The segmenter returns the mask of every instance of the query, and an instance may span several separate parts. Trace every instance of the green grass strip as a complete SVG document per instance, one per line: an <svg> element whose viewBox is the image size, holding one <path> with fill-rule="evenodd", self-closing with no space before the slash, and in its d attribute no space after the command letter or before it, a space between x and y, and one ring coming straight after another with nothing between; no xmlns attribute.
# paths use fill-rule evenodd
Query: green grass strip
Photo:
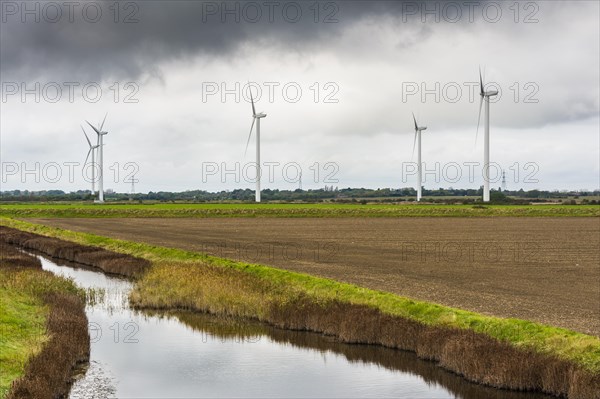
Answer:
<svg viewBox="0 0 600 399"><path fill-rule="evenodd" d="M43 204L0 204L0 216L16 218L55 217L73 218L78 217L137 217L141 218L162 217L329 217L589 217L600 216L600 205L484 205L441 205L419 204L289 204L137 204L96 204L83 202L62 204L51 203Z"/></svg>
<svg viewBox="0 0 600 399"><path fill-rule="evenodd" d="M4 398L10 389L12 381L23 375L28 359L39 352L47 338L45 334L45 326L48 310L41 300L29 292L21 292L18 286L10 286L8 273L0 270L0 398Z"/></svg>
<svg viewBox="0 0 600 399"><path fill-rule="evenodd" d="M387 314L408 318L429 325L472 330L519 347L568 360L594 373L600 372L600 338L565 329L519 319L510 319L487 316L472 312L422 301L413 300L390 293L368 289L332 280L260 265L243 263L210 256L200 253L108 238L85 233L81 233L4 218L0 218L0 224L26 231L76 242L85 245L94 245L118 252L144 258L156 263L173 261L192 262L206 262L216 266L235 269L267 281L273 286L290 293L304 292L317 300L327 301L333 299L344 302L371 306Z"/></svg>

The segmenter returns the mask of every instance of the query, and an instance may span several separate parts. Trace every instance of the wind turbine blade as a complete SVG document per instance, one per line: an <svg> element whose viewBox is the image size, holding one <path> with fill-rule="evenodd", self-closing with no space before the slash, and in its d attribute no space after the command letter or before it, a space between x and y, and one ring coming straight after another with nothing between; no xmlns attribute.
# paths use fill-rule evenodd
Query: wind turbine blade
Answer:
<svg viewBox="0 0 600 399"><path fill-rule="evenodd" d="M253 116L257 115L256 114L255 107L253 100L252 92L252 88L250 87L249 89L250 93L252 108Z"/></svg>
<svg viewBox="0 0 600 399"><path fill-rule="evenodd" d="M104 124L107 117L107 114L109 113L106 113L101 125L100 126L100 131L102 131L103 127Z"/></svg>
<svg viewBox="0 0 600 399"><path fill-rule="evenodd" d="M89 157L91 153L93 150L93 148L90 148L87 154L86 158L84 162L84 165L86 165Z"/></svg>
<svg viewBox="0 0 600 399"><path fill-rule="evenodd" d="M88 143L91 148L92 146L92 145L86 133L85 132L85 131L81 125L80 126Z"/></svg>
<svg viewBox="0 0 600 399"><path fill-rule="evenodd" d="M95 127L88 121L86 119L86 121L90 127L92 127L93 130L99 135L101 134L99 130Z"/></svg>
<svg viewBox="0 0 600 399"><path fill-rule="evenodd" d="M414 113L412 113L413 118L415 127L415 131L416 130L418 129L418 126Z"/></svg>
<svg viewBox="0 0 600 399"><path fill-rule="evenodd" d="M256 119L254 117L253 119L250 131L248 138L246 147L244 155L245 157L247 153L247 151L252 134L253 129L254 125Z"/></svg>
<svg viewBox="0 0 600 399"><path fill-rule="evenodd" d="M481 71L481 67L479 67L480 86L480 94L483 95L484 93L484 88L482 75Z"/></svg>
<svg viewBox="0 0 600 399"><path fill-rule="evenodd" d="M476 134L475 146L477 145L478 131L480 124L480 122L482 107L484 99L484 96L480 96L480 105L479 109L478 122Z"/></svg>
<svg viewBox="0 0 600 399"><path fill-rule="evenodd" d="M411 162L414 157L414 153L416 145L417 136L418 132L418 129L415 129L415 132L413 146L413 150L411 160Z"/></svg>

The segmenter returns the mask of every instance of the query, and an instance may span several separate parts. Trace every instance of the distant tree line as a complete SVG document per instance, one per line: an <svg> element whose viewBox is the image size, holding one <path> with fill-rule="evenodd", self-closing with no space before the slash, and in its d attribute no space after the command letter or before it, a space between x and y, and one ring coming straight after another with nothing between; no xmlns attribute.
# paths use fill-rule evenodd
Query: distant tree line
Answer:
<svg viewBox="0 0 600 399"><path fill-rule="evenodd" d="M334 202L343 203L363 202L392 202L411 201L416 198L416 190L411 187L394 189L390 188L369 189L363 188L342 188L324 187L326 188L303 190L298 189L294 190L263 189L262 194L263 201ZM154 192L134 194L107 192L106 199L110 201L147 201L170 202L174 201L195 202L216 202L223 201L252 202L254 198L254 190L248 189L238 189L230 191L211 192L200 190L193 190L181 192ZM527 203L533 200L538 202L562 200L568 200L572 202L574 198L593 196L600 196L600 191L555 191L533 190L503 191L499 190L492 190L491 200L496 203ZM21 202L66 201L91 201L95 198L86 189L67 193L61 190L30 191L26 190L0 191L0 201ZM471 203L481 201L482 188L476 189L437 188L432 190L423 188L424 201L444 203ZM583 199L583 203L596 203L599 201Z"/></svg>

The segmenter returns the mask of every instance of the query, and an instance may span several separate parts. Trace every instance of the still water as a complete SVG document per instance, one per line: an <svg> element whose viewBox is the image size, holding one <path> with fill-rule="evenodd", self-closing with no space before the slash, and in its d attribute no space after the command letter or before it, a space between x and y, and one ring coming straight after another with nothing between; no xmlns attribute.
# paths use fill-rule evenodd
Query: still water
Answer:
<svg viewBox="0 0 600 399"><path fill-rule="evenodd" d="M73 279L79 286L94 293L95 298L86 307L92 345L89 367L81 372L71 391L70 398L124 398L289 397L327 397L428 398L507 398L511 399L548 398L544 395L496 390L469 383L429 362L417 359L414 354L375 346L342 344L320 334L279 330L260 323L193 313L171 312L144 312L131 309L128 305L128 294L133 284L125 279L109 276L95 270L39 256L44 269Z"/></svg>

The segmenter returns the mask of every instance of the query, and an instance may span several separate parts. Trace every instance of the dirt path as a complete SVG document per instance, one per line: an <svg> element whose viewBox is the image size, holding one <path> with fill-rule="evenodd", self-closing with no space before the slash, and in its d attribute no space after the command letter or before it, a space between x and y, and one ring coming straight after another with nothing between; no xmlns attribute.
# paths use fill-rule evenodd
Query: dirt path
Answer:
<svg viewBox="0 0 600 399"><path fill-rule="evenodd" d="M321 276L492 315L529 319L600 336L600 219L596 218L362 218L309 219L265 218L247 218L185 219L28 219L34 222L123 239L210 253L217 256L270 265Z"/></svg>

